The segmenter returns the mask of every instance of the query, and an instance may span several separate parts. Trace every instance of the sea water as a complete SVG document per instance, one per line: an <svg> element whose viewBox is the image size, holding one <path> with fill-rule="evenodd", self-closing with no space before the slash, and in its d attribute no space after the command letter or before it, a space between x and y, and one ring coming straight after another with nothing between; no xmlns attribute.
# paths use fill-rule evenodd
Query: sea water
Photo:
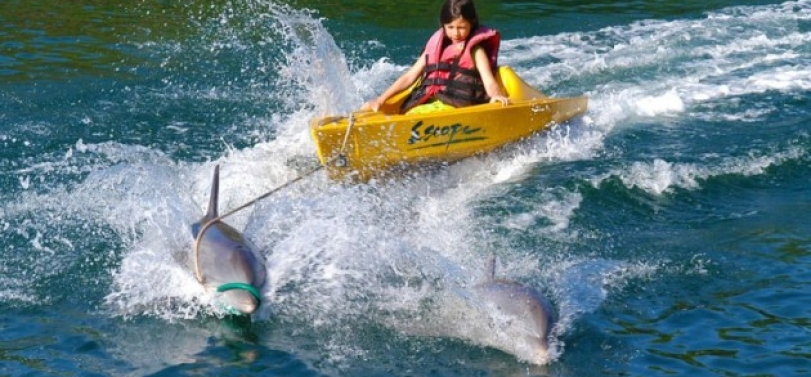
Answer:
<svg viewBox="0 0 811 377"><path fill-rule="evenodd" d="M226 219L264 251L269 277L261 309L249 322L223 318L183 262L193 245L189 226L204 213L214 164L221 165L221 211L237 207L297 177L315 158L307 123L315 116L346 114L379 93L411 65L436 27L439 2L213 0L188 4L148 0L134 2L27 0L0 1L0 306L0 375L56 375L501 376L534 375L567 376L798 376L811 374L810 223L811 1L657 1L477 2L482 22L503 32L500 60L549 96L589 96L588 113L502 151L395 180L377 180L365 185L340 185L319 172ZM489 258L498 257L498 275L547 294L559 315L549 362L540 366L483 345L499 338L460 293L485 278ZM443 324L468 327L478 338L463 340L440 336Z"/></svg>

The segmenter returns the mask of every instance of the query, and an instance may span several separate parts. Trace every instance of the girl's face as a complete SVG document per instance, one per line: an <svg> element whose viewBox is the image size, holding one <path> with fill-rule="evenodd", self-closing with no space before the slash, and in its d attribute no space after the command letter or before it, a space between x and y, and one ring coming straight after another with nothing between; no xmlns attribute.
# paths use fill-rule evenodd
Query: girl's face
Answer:
<svg viewBox="0 0 811 377"><path fill-rule="evenodd" d="M465 41L469 35L471 31L471 23L462 17L459 17L451 22L443 25L446 37L448 37L453 43L457 43Z"/></svg>

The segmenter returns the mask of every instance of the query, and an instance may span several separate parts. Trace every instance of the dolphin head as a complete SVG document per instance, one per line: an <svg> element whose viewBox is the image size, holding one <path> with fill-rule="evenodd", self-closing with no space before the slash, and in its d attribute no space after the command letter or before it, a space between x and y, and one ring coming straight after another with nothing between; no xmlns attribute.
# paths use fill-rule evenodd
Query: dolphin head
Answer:
<svg viewBox="0 0 811 377"><path fill-rule="evenodd" d="M231 283L220 286L217 290L218 294L215 297L215 302L230 314L245 315L253 314L259 306L261 297L259 291L252 285L240 283Z"/></svg>
<svg viewBox="0 0 811 377"><path fill-rule="evenodd" d="M483 308L496 323L499 330L505 336L499 341L494 341L493 346L514 354L520 358L538 364L545 364L550 358L550 344L549 339L556 317L553 307L547 298L540 292L532 288L507 279L500 279L495 277L495 256L490 263L485 281L473 287L474 297L483 304Z"/></svg>
<svg viewBox="0 0 811 377"><path fill-rule="evenodd" d="M526 312L534 331L526 336L526 342L532 349L531 353L533 354L538 364L544 364L550 359L550 344L549 339L554 321L555 321L555 316L550 306L542 296L536 296L531 299L536 301L529 303Z"/></svg>
<svg viewBox="0 0 811 377"><path fill-rule="evenodd" d="M508 280L498 279L475 286L473 291L475 300L481 304L480 309L491 321L491 328L497 331L491 338L487 338L482 342L512 354L519 358L537 364L546 364L550 357L550 345L549 338L555 318L552 308L544 296L533 289Z"/></svg>

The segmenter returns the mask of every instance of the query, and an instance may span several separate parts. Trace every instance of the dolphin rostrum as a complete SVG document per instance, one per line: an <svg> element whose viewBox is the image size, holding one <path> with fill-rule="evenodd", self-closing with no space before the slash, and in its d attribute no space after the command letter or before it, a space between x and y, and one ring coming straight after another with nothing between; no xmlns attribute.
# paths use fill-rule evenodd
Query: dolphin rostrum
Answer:
<svg viewBox="0 0 811 377"><path fill-rule="evenodd" d="M240 314L249 315L256 311L261 302L260 290L266 281L266 271L262 255L257 250L239 231L219 219L218 210L219 176L219 166L215 166L208 210L205 216L191 226L192 233L195 238L193 257L195 273L198 280L209 292L219 292L214 297L214 301L231 314Z"/></svg>
<svg viewBox="0 0 811 377"><path fill-rule="evenodd" d="M494 256L490 262L487 279L472 288L472 293L484 311L488 313L491 321L491 326L500 331L502 336L495 336L487 345L515 355L524 360L538 364L543 364L549 361L549 338L555 319L555 313L548 299L538 291L510 280L496 278L495 271L496 260Z"/></svg>

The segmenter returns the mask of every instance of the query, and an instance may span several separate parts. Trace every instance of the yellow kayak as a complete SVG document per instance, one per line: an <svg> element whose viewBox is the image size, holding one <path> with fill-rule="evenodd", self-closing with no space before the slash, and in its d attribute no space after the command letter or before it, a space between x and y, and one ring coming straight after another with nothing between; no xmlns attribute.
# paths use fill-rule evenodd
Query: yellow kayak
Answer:
<svg viewBox="0 0 811 377"><path fill-rule="evenodd" d="M519 78L510 67L499 67L499 77L511 101L509 105L503 106L499 103L484 104L420 114L402 115L397 113L407 94L407 90L391 98L376 112L356 112L346 116L331 116L313 119L310 126L320 162L324 165L330 178L343 181L365 182L372 178L383 176L395 169L427 163L452 162L475 155L488 152L505 145L525 138L554 124L563 122L586 111L588 101L586 97L563 98L548 98Z"/></svg>

